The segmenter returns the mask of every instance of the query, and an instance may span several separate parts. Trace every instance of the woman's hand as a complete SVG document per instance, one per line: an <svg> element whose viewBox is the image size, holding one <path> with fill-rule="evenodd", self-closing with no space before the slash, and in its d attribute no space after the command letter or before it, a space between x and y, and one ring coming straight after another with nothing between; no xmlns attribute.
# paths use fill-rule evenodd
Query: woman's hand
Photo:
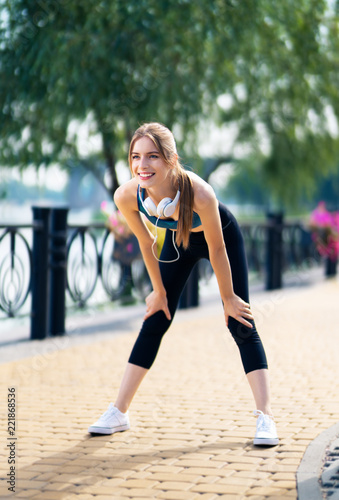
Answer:
<svg viewBox="0 0 339 500"><path fill-rule="evenodd" d="M161 310L163 311L167 319L171 321L171 315L168 306L166 294L162 294L153 290L146 298L146 313L143 320L145 320L152 315Z"/></svg>
<svg viewBox="0 0 339 500"><path fill-rule="evenodd" d="M247 327L252 329L253 325L247 320L255 320L251 312L250 305L235 294L231 297L223 301L226 325L228 328L228 323L230 315L232 317Z"/></svg>

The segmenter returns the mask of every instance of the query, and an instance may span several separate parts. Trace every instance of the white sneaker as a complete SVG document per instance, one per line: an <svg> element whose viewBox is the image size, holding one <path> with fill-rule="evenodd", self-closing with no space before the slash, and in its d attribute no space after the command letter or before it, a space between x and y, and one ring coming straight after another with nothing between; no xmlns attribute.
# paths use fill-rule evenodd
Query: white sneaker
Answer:
<svg viewBox="0 0 339 500"><path fill-rule="evenodd" d="M259 418L257 418L256 432L253 443L254 445L271 446L277 445L279 442L275 423L272 417L263 413L261 410L256 410L252 413Z"/></svg>
<svg viewBox="0 0 339 500"><path fill-rule="evenodd" d="M120 412L119 409L114 406L113 403L110 403L109 407L103 415L92 425L88 429L88 433L99 434L112 434L116 432L124 431L130 429L130 424L129 419L128 412L124 413Z"/></svg>

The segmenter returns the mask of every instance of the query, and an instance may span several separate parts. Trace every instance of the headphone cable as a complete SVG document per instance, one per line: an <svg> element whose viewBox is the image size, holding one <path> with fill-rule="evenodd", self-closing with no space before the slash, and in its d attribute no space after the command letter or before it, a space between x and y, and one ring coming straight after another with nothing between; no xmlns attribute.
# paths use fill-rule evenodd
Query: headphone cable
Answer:
<svg viewBox="0 0 339 500"><path fill-rule="evenodd" d="M173 245L176 251L177 255L178 256L174 259L169 261L165 261L158 258L155 253L154 250L154 246L156 245L158 237L158 222L160 218L160 215L157 219L155 226L156 230L156 233L154 241L152 245L152 251L153 255L158 262L163 263L173 263L179 260L180 256L180 254L176 245L175 240L175 231L172 231L172 239Z"/></svg>

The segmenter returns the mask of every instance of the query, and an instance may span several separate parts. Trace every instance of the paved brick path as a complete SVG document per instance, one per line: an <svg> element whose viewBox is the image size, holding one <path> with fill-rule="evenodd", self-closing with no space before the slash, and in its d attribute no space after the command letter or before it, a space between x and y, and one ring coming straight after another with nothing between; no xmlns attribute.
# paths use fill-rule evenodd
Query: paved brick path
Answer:
<svg viewBox="0 0 339 500"><path fill-rule="evenodd" d="M132 430L110 436L92 437L87 434L87 428L105 409L116 394L129 352L136 336L136 331L83 344L66 343L66 348L56 351L41 349L42 355L0 365L1 402L0 497L67 500L147 498L186 500L297 498L295 474L307 446L318 434L339 420L339 327L338 323L339 283L335 280L304 288L292 289L257 295L253 303L259 329L265 345L270 364L274 409L281 442L278 447L261 449L252 445L255 423L252 398L234 342L225 331L220 304L178 314L170 331L165 338L155 364L143 383L130 409ZM13 385L16 389L17 406L16 459L16 493L8 492L6 481L8 472L7 389Z"/></svg>

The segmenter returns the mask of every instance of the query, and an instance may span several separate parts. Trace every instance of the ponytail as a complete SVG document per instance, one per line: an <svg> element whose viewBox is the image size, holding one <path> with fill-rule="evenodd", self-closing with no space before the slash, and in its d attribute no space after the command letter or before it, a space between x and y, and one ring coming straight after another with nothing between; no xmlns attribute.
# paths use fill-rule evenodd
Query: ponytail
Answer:
<svg viewBox="0 0 339 500"><path fill-rule="evenodd" d="M190 242L189 241L190 231L192 226L193 214L194 193L191 179L179 162L178 163L178 178L180 194L179 214L178 221L176 237L176 242L179 246L181 243L186 250Z"/></svg>

